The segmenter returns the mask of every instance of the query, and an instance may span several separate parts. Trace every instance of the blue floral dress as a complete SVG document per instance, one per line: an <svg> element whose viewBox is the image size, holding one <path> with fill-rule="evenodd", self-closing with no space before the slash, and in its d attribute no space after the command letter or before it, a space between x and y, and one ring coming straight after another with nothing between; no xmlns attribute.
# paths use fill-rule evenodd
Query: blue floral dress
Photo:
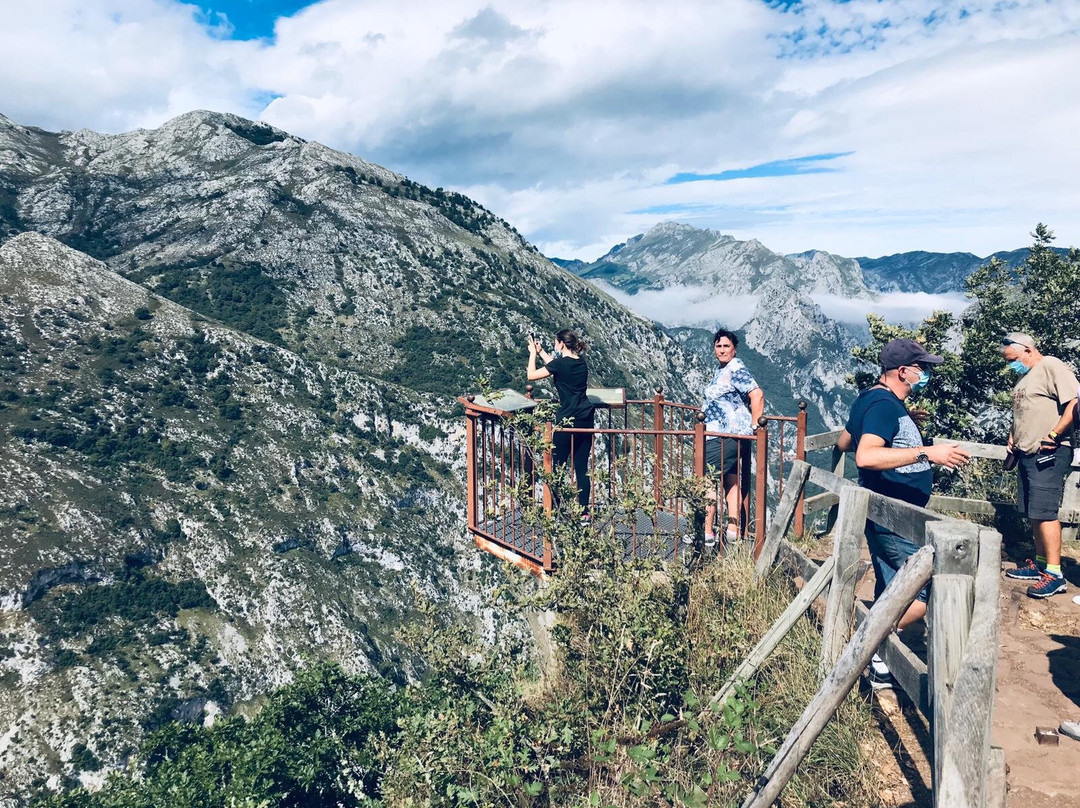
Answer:
<svg viewBox="0 0 1080 808"><path fill-rule="evenodd" d="M753 425L751 413L747 404L747 396L752 390L760 388L757 382L741 360L734 357L730 362L718 369L710 382L704 389L706 425L706 431L740 435L753 435Z"/></svg>

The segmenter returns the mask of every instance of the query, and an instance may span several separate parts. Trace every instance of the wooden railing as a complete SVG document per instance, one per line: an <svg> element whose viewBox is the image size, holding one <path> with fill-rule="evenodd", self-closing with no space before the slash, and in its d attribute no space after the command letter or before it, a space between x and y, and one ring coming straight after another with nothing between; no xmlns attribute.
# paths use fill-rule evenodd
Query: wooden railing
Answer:
<svg viewBox="0 0 1080 808"><path fill-rule="evenodd" d="M1011 501L992 500L933 495L927 506L929 510L976 516L996 516L1003 510L1015 510L1015 504ZM1062 502L1059 513L1065 540L1075 540L1080 526L1080 450L1074 453L1073 465L1065 481ZM822 532L831 532L839 502L836 493L827 490L823 493L806 498L801 513L797 511L795 519L795 532L800 536L803 532L799 517L828 509L830 513ZM841 430L806 436L805 441L805 452L832 450L830 466L834 474L843 477L846 455L835 448ZM956 443L974 458L1003 462L1007 455L1006 445L978 443L939 437L933 443Z"/></svg>
<svg viewBox="0 0 1080 808"><path fill-rule="evenodd" d="M600 512L619 500L629 485L651 484L651 503L637 513L617 515L610 523L632 557L647 554L675 558L694 530L695 512L687 497L672 492L671 481L688 477L709 478L722 530L728 515L738 521L740 534L756 554L765 541L769 506L782 493L790 463L805 456L806 404L800 403L797 416L764 416L754 437L707 431L699 407L666 400L658 389L652 399L626 401L621 390L591 390L597 409L596 427L589 429L558 428L574 440L591 438L590 477L594 479L591 510ZM535 407L531 385L524 395L508 390L489 396L466 396L458 399L466 411L467 527L480 548L541 576L557 568L558 550L526 514L539 508L550 514L556 500L547 482L553 469L551 452L533 453L521 438L514 417ZM705 452L709 438L754 463L736 464L741 501L738 513L727 514L722 481L706 473ZM547 424L548 439L557 427Z"/></svg>
<svg viewBox="0 0 1080 808"><path fill-rule="evenodd" d="M925 716L932 729L931 762L935 808L997 808L1004 805L1004 756L990 744L998 643L1001 536L994 530L882 496L828 471L798 461L793 463L785 491L756 566L762 576L777 562L806 582L801 594L764 639L766 650L757 647L749 656L756 663L741 670L743 676L751 675L815 599L826 593L821 659L824 682L742 808L762 808L773 803L812 743L879 649L895 680ZM868 519L921 546L870 609L854 598L855 586L864 568L860 561L865 525ZM837 498L839 513L834 534L832 557L820 566L784 539L796 511L797 493L809 483L825 489ZM928 612L928 662L922 662L891 629L920 591L932 581Z"/></svg>

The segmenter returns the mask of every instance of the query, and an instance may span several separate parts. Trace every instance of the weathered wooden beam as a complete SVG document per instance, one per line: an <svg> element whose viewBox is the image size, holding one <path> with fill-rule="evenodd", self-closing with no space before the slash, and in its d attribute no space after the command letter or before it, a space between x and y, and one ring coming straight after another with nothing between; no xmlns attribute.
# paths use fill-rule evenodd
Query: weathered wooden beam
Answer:
<svg viewBox="0 0 1080 808"><path fill-rule="evenodd" d="M1080 533L1080 469L1075 464L1066 478L1061 506L1059 513L1059 519L1063 524L1063 539L1067 541L1075 541ZM1080 459L1080 453L1074 453L1074 461ZM1076 443L1076 437L1074 437L1074 446Z"/></svg>
<svg viewBox="0 0 1080 808"><path fill-rule="evenodd" d="M932 764L935 808L944 808L953 804L943 801L942 781L950 779L945 773L947 740L956 730L952 725L953 691L967 644L974 603L974 587L979 551L979 525L949 519L949 522L931 523L926 526L926 539L935 549L933 583L929 606L928 676L932 708L933 756Z"/></svg>
<svg viewBox="0 0 1080 808"><path fill-rule="evenodd" d="M838 528L835 532L833 556L836 560L822 628L822 640L820 666L823 674L832 668L848 640L851 630L854 607L854 593L871 493L868 489L849 485L841 492Z"/></svg>
<svg viewBox="0 0 1080 808"><path fill-rule="evenodd" d="M1004 751L999 747L992 747L990 751L985 799L985 808L1006 808L1006 795L1007 787Z"/></svg>
<svg viewBox="0 0 1080 808"><path fill-rule="evenodd" d="M833 507L839 504L839 496L827 490L826 492L807 498L804 503L804 513L808 514Z"/></svg>
<svg viewBox="0 0 1080 808"><path fill-rule="evenodd" d="M977 538L977 556L974 577L973 605L962 659L952 687L951 703L944 735L940 740L935 724L935 754L941 746L940 764L935 785L935 808L983 807L1003 804L1003 778L994 785L996 757L990 745L997 662L999 652L1000 534L990 528L980 528ZM933 599L937 597L939 577L935 575Z"/></svg>
<svg viewBox="0 0 1080 808"><path fill-rule="evenodd" d="M925 544L926 529L928 524L945 520L950 518L923 508L872 492L869 507L869 518L876 523L919 545ZM951 519L955 522L960 520Z"/></svg>
<svg viewBox="0 0 1080 808"><path fill-rule="evenodd" d="M839 494L842 488L849 486L856 485L853 481L847 480L832 473L826 470L815 467L811 467L809 482L834 493Z"/></svg>
<svg viewBox="0 0 1080 808"><path fill-rule="evenodd" d="M755 575L759 578L764 577L773 566L782 540L790 528L795 511L810 471L810 466L805 461L794 460L781 498L768 529L768 533L755 565Z"/></svg>
<svg viewBox="0 0 1080 808"><path fill-rule="evenodd" d="M779 562L783 564L790 574L802 577L804 581L809 581L816 575L819 569L819 564L807 556L800 550L785 540L780 543Z"/></svg>
<svg viewBox="0 0 1080 808"><path fill-rule="evenodd" d="M835 446L843 430L842 429L828 432L809 435L805 438L805 451L811 451L826 449Z"/></svg>
<svg viewBox="0 0 1080 808"><path fill-rule="evenodd" d="M930 499L927 508L934 511L993 516L997 514L999 507L1012 507L1007 503L994 503L986 500L982 500L933 495Z"/></svg>
<svg viewBox="0 0 1080 808"><path fill-rule="evenodd" d="M929 698L927 665L912 652L894 632L888 636L878 651L888 667L894 680L927 718L932 715ZM862 603L857 601L855 607L855 621L857 626L861 626L869 613L869 609Z"/></svg>
<svg viewBox="0 0 1080 808"><path fill-rule="evenodd" d="M852 688L875 652L923 586L930 580L933 568L933 548L924 547L911 556L892 581L846 647L814 698L807 707L764 773L742 804L742 808L766 808L774 803L821 732Z"/></svg>
<svg viewBox="0 0 1080 808"><path fill-rule="evenodd" d="M812 578L808 579L801 590L781 615L732 674L724 685L710 700L710 707L713 703L718 707L722 707L734 692L738 683L749 680L760 668L805 612L829 585L833 575L834 559L830 557L818 569Z"/></svg>
<svg viewBox="0 0 1080 808"><path fill-rule="evenodd" d="M1007 455L1007 450L1005 445L988 444L955 440L942 437L936 437L933 444L957 444L959 448L969 453L972 457L999 460L1005 460Z"/></svg>
<svg viewBox="0 0 1080 808"><path fill-rule="evenodd" d="M847 454L834 446L831 457L831 462L833 474L841 478L845 477L845 467ZM837 503L829 509L822 532L825 533L830 533L834 530L838 516L839 508L837 499Z"/></svg>

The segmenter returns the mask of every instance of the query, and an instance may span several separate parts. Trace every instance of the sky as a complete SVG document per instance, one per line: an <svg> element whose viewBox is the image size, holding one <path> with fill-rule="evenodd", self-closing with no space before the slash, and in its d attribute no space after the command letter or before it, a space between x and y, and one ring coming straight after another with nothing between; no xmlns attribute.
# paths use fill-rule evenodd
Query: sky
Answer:
<svg viewBox="0 0 1080 808"><path fill-rule="evenodd" d="M593 260L615 245L663 220L677 220L761 242L780 253L822 249L848 256L877 256L911 250L989 252L1026 246L1036 222L1048 223L1064 246L1080 243L1080 3L1070 0L494 0L50 0L34 3L0 0L0 112L19 123L55 130L87 128L110 133L155 126L192 108L234 112L375 161L425 184L465 192L510 222L547 255Z"/></svg>

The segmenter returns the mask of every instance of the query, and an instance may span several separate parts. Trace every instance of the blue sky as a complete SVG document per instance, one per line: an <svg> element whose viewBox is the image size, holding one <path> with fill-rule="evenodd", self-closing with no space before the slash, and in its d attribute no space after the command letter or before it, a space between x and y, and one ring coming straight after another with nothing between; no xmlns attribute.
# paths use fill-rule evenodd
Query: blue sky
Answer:
<svg viewBox="0 0 1080 808"><path fill-rule="evenodd" d="M212 2L196 2L209 22L216 24L221 17L226 17L231 28L230 39L245 40L272 36L275 22L278 18L291 16L306 6L313 5L316 0L216 0Z"/></svg>
<svg viewBox="0 0 1080 808"><path fill-rule="evenodd" d="M663 4L618 0L603 4L568 0L262 0L54 0L9 5L0 37L0 112L16 121L53 130L87 128L110 133L155 126L197 107L234 112L385 165L425 184L463 191L495 211L549 254L590 259L663 219L676 219L793 252L816 248L847 255L879 255L915 249L985 253L1024 245L1037 221L1049 223L1064 244L1080 244L1080 151L1072 146L1080 126L1080 4L1072 0L779 0L670 0Z"/></svg>
<svg viewBox="0 0 1080 808"><path fill-rule="evenodd" d="M771 161L744 168L730 169L716 173L706 174L687 172L677 174L667 179L666 185L705 181L729 181L739 179L794 176L809 174L836 172L839 168L821 164L851 155L853 151L814 155Z"/></svg>

